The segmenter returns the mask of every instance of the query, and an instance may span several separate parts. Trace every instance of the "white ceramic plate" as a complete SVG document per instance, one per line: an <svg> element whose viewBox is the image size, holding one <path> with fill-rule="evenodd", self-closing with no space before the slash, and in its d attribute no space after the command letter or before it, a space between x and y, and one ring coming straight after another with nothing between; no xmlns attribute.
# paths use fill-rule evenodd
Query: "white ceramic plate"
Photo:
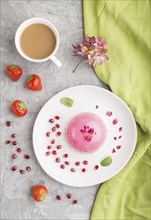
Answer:
<svg viewBox="0 0 151 220"><path fill-rule="evenodd" d="M127 163L131 157L135 148L137 134L135 121L131 112L127 105L118 97L109 91L95 86L77 86L65 90L52 97L44 106L41 110L36 119L33 131L33 145L36 156L42 168L49 176L62 183L72 186L81 187L90 186L101 183L111 178L121 171L121 170ZM66 133L67 125L74 116L83 112L89 112L94 113L100 116L104 122L108 130L108 136L103 146L93 153L82 153L73 149L66 139ZM69 97L73 99L74 103L73 107L68 107L61 104L60 99L63 97ZM108 156L112 156L112 163L108 166L104 167L100 165L100 162ZM56 132L52 132L51 130L57 122L61 127L56 131L61 131L62 135L56 138ZM50 123L48 119L54 118L55 114L60 116L60 120L55 120L54 124ZM69 161L71 165L65 165L65 169L61 169L60 167L65 161ZM62 146L61 150L56 150L56 146L61 144ZM88 165L84 165L81 161L86 160L88 161ZM58 156L62 162L58 163L55 161ZM50 137L46 137L46 131L50 131ZM77 161L81 162L80 166L74 166ZM53 148L49 150L46 148L50 144ZM57 155L52 154L53 149L57 151ZM69 156L67 159L62 156L67 153ZM55 139L55 144L51 144L51 139ZM77 172L71 172L71 168L75 168ZM86 171L84 174L81 170L86 167ZM51 153L49 156L45 156L47 151ZM95 170L95 165L99 165L99 169ZM117 119L116 124L112 124L114 119Z"/></svg>

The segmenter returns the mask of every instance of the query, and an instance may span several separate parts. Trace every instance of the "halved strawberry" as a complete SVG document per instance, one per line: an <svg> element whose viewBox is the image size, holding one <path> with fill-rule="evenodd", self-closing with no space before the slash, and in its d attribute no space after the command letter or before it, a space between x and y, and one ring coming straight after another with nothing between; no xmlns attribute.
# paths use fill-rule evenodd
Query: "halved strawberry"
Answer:
<svg viewBox="0 0 151 220"><path fill-rule="evenodd" d="M26 87L31 90L37 91L42 90L42 84L41 79L38 75L34 74L30 75L32 76L29 76L26 82Z"/></svg>

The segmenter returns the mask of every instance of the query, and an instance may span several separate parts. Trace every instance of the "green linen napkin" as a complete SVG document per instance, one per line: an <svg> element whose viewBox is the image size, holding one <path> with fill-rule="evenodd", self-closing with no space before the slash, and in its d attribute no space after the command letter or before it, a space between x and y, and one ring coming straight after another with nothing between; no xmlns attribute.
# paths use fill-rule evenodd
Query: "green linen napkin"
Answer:
<svg viewBox="0 0 151 220"><path fill-rule="evenodd" d="M150 195L151 189L150 168L151 164L150 155L151 150L150 105L150 72L150 0L106 0L83 0L83 6L84 24L85 36L100 36L104 37L107 43L109 60L102 65L96 66L95 71L97 76L104 82L110 86L111 90L125 101L133 112L137 125L138 136L136 149L131 159L124 169L117 175L110 180L102 184L97 194L91 216L91 220L111 219L125 219L123 220L131 219L151 219L150 206Z"/></svg>

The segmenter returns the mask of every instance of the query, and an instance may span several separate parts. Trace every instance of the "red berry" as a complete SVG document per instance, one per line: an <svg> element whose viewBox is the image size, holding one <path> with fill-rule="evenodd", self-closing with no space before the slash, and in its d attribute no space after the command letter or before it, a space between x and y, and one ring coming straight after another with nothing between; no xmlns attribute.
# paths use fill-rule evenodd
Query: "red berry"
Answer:
<svg viewBox="0 0 151 220"><path fill-rule="evenodd" d="M26 172L24 170L20 170L20 173L23 174Z"/></svg>
<svg viewBox="0 0 151 220"><path fill-rule="evenodd" d="M95 165L95 170L98 170L99 166L97 165Z"/></svg>
<svg viewBox="0 0 151 220"><path fill-rule="evenodd" d="M25 159L29 159L31 157L27 154L25 154L24 157Z"/></svg>
<svg viewBox="0 0 151 220"><path fill-rule="evenodd" d="M70 165L70 162L69 161L65 161L65 165Z"/></svg>
<svg viewBox="0 0 151 220"><path fill-rule="evenodd" d="M51 142L51 144L54 144L55 143L55 139L52 139Z"/></svg>
<svg viewBox="0 0 151 220"><path fill-rule="evenodd" d="M67 196L68 199L71 199L72 198L72 194L70 193L68 193Z"/></svg>
<svg viewBox="0 0 151 220"><path fill-rule="evenodd" d="M89 164L88 163L88 161L84 160L83 163L85 165Z"/></svg>
<svg viewBox="0 0 151 220"><path fill-rule="evenodd" d="M75 165L78 166L80 165L80 162L76 162Z"/></svg>
<svg viewBox="0 0 151 220"><path fill-rule="evenodd" d="M83 167L82 172L84 172L85 174L86 170L85 167L84 169Z"/></svg>
<svg viewBox="0 0 151 220"><path fill-rule="evenodd" d="M26 169L26 170L30 172L31 171L31 167L27 166Z"/></svg>
<svg viewBox="0 0 151 220"><path fill-rule="evenodd" d="M52 153L53 155L57 155L57 151L55 150L53 150Z"/></svg>
<svg viewBox="0 0 151 220"><path fill-rule="evenodd" d="M54 123L54 119L49 119L50 124L51 123Z"/></svg>
<svg viewBox="0 0 151 220"><path fill-rule="evenodd" d="M58 158L60 157L56 158L56 162L59 163L60 162L60 158Z"/></svg>
<svg viewBox="0 0 151 220"><path fill-rule="evenodd" d="M56 127L53 127L52 130L52 132L55 132L56 131Z"/></svg>
<svg viewBox="0 0 151 220"><path fill-rule="evenodd" d="M12 134L12 138L16 138L18 136L16 134Z"/></svg>
<svg viewBox="0 0 151 220"><path fill-rule="evenodd" d="M55 118L57 120L61 119L60 118L60 116L56 115Z"/></svg>
<svg viewBox="0 0 151 220"><path fill-rule="evenodd" d="M61 169L65 169L65 165L64 167L63 163L60 167Z"/></svg>
<svg viewBox="0 0 151 220"><path fill-rule="evenodd" d="M15 171L17 168L17 166L13 166L12 169L12 171Z"/></svg>
<svg viewBox="0 0 151 220"><path fill-rule="evenodd" d="M17 158L17 156L14 152L14 154L12 154L12 158L15 159Z"/></svg>
<svg viewBox="0 0 151 220"><path fill-rule="evenodd" d="M11 126L11 122L9 121L7 121L6 124L7 127L10 127Z"/></svg>
<svg viewBox="0 0 151 220"><path fill-rule="evenodd" d="M57 132L56 136L60 136L61 134L61 132Z"/></svg>
<svg viewBox="0 0 151 220"><path fill-rule="evenodd" d="M52 146L48 145L50 146L47 146L47 149L52 149Z"/></svg>
<svg viewBox="0 0 151 220"><path fill-rule="evenodd" d="M56 198L58 201L61 200L61 196L57 195Z"/></svg>
<svg viewBox="0 0 151 220"><path fill-rule="evenodd" d="M55 148L60 149L62 148L62 145L59 145Z"/></svg>
<svg viewBox="0 0 151 220"><path fill-rule="evenodd" d="M47 151L45 155L47 156L51 155L50 154L49 150L48 153Z"/></svg>
<svg viewBox="0 0 151 220"><path fill-rule="evenodd" d="M17 145L18 142L17 141L13 141L12 143L13 145Z"/></svg>
<svg viewBox="0 0 151 220"><path fill-rule="evenodd" d="M20 153L21 153L21 148L17 148L17 152Z"/></svg>
<svg viewBox="0 0 151 220"><path fill-rule="evenodd" d="M5 141L5 144L10 144L11 142L12 141L9 140Z"/></svg>
<svg viewBox="0 0 151 220"><path fill-rule="evenodd" d="M77 204L77 200L73 200L72 203L73 204Z"/></svg>
<svg viewBox="0 0 151 220"><path fill-rule="evenodd" d="M64 154L63 156L64 158L68 158L68 154Z"/></svg>
<svg viewBox="0 0 151 220"><path fill-rule="evenodd" d="M58 124L54 125L57 127L55 128L60 128L60 125Z"/></svg>
<svg viewBox="0 0 151 220"><path fill-rule="evenodd" d="M50 136L50 132L46 132L46 136L49 137Z"/></svg>
<svg viewBox="0 0 151 220"><path fill-rule="evenodd" d="M76 169L72 168L71 167L71 172L76 172Z"/></svg>

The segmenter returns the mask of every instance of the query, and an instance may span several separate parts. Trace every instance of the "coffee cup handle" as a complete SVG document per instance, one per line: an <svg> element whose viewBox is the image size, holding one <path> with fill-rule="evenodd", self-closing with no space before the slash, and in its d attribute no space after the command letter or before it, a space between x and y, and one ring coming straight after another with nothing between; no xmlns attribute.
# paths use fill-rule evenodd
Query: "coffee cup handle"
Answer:
<svg viewBox="0 0 151 220"><path fill-rule="evenodd" d="M63 66L62 65L62 63L53 55L51 58L52 62L53 62L59 67Z"/></svg>

